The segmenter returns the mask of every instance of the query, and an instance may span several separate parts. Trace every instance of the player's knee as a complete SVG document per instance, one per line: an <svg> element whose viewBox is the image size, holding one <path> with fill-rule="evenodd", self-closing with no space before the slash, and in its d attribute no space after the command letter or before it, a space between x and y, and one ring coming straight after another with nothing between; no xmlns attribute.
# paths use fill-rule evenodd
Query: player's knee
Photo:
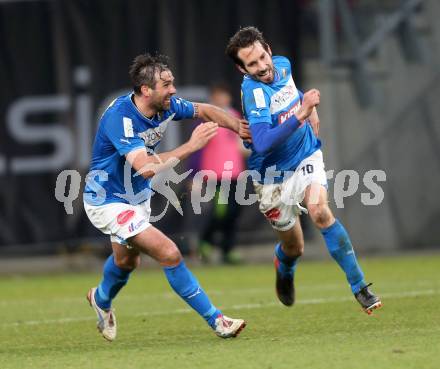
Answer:
<svg viewBox="0 0 440 369"><path fill-rule="evenodd" d="M115 263L119 268L127 270L133 270L137 268L140 264L140 256L138 255L122 255L124 256L115 257Z"/></svg>
<svg viewBox="0 0 440 369"><path fill-rule="evenodd" d="M160 259L160 263L163 265L169 266L173 266L177 265L181 262L182 258L182 256L179 250L176 245L171 246L167 248L167 249L164 253L164 254L161 261Z"/></svg>
<svg viewBox="0 0 440 369"><path fill-rule="evenodd" d="M310 205L308 209L311 218L314 224L319 228L325 228L331 225L333 221L333 216L328 206L326 205L316 204L318 205Z"/></svg>
<svg viewBox="0 0 440 369"><path fill-rule="evenodd" d="M286 254L292 257L299 257L303 255L304 251L304 241L302 240L294 240L296 241L291 241L283 242L283 250L284 248Z"/></svg>
<svg viewBox="0 0 440 369"><path fill-rule="evenodd" d="M304 251L304 243L302 242L298 244L297 244L295 249L294 250L294 254L291 255L294 256L299 257L303 255Z"/></svg>

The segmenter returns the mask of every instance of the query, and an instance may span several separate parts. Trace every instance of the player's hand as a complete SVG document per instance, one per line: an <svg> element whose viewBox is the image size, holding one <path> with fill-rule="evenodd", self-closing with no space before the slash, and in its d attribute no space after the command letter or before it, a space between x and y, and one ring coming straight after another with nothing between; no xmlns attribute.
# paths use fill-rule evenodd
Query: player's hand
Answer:
<svg viewBox="0 0 440 369"><path fill-rule="evenodd" d="M249 122L244 119L239 119L239 135L241 139L250 143L252 142L250 129L249 128Z"/></svg>
<svg viewBox="0 0 440 369"><path fill-rule="evenodd" d="M311 89L304 94L302 103L301 107L295 115L300 122L302 122L309 117L312 112L314 107L320 104L320 94L319 90L315 89Z"/></svg>
<svg viewBox="0 0 440 369"><path fill-rule="evenodd" d="M196 151L204 147L209 141L211 139L217 134L218 124L213 122L205 122L207 123L202 123L197 126L192 133L188 143L190 146L192 151Z"/></svg>

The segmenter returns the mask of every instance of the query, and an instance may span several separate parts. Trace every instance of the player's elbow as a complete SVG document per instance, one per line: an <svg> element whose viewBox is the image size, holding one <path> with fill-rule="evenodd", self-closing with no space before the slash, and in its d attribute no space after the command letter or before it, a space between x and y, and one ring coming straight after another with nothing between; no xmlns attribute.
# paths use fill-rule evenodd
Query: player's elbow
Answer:
<svg viewBox="0 0 440 369"><path fill-rule="evenodd" d="M274 143L269 127L269 124L258 124L251 126L252 143L255 152L259 154L264 154L271 150Z"/></svg>
<svg viewBox="0 0 440 369"><path fill-rule="evenodd" d="M263 142L255 142L255 141L253 142L254 150L259 154L264 154L270 151L271 150L271 146Z"/></svg>
<svg viewBox="0 0 440 369"><path fill-rule="evenodd" d="M134 163L136 164L131 166L136 172L136 176L141 176L146 179L151 179L156 173L155 167L151 163L147 163L142 165L138 165L141 163Z"/></svg>

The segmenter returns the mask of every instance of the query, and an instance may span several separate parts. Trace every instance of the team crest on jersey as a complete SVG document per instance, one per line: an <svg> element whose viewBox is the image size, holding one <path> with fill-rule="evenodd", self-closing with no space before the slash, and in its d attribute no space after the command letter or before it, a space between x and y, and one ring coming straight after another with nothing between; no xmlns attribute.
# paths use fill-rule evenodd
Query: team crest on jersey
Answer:
<svg viewBox="0 0 440 369"><path fill-rule="evenodd" d="M150 128L143 132L138 133L138 136L144 140L146 148L147 147L152 147L156 145L162 138L167 128L168 123L172 120L175 114L176 113L172 113L167 119L160 123L158 127L152 128Z"/></svg>

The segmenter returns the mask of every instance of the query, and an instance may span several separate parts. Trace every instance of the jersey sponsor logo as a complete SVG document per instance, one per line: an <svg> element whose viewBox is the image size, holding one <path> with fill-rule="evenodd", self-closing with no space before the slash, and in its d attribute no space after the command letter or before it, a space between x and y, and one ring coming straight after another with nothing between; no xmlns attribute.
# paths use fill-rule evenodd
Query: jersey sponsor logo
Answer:
<svg viewBox="0 0 440 369"><path fill-rule="evenodd" d="M135 211L133 210L126 210L117 215L117 223L120 225L122 225L126 223L135 216Z"/></svg>
<svg viewBox="0 0 440 369"><path fill-rule="evenodd" d="M253 94L255 99L256 107L259 108L264 108L266 107L266 103L264 95L262 88L257 88L253 90Z"/></svg>
<svg viewBox="0 0 440 369"><path fill-rule="evenodd" d="M287 111L283 113L279 114L278 119L278 123L280 124L284 123L287 119L291 118L300 108L301 107L301 103L299 99L296 104L295 104Z"/></svg>
<svg viewBox="0 0 440 369"><path fill-rule="evenodd" d="M171 114L167 119L160 123L158 127L152 128L150 128L143 132L137 134L141 138L142 138L145 143L146 148L147 147L154 147L162 138L167 128L168 123L172 120L175 115L175 113Z"/></svg>
<svg viewBox="0 0 440 369"><path fill-rule="evenodd" d="M287 82L281 89L271 96L270 110L271 114L278 112L288 107L291 102L295 100L299 96L298 91L293 80L292 76L290 76Z"/></svg>
<svg viewBox="0 0 440 369"><path fill-rule="evenodd" d="M131 119L127 117L123 117L124 133L125 137L134 137L133 124L132 119Z"/></svg>

